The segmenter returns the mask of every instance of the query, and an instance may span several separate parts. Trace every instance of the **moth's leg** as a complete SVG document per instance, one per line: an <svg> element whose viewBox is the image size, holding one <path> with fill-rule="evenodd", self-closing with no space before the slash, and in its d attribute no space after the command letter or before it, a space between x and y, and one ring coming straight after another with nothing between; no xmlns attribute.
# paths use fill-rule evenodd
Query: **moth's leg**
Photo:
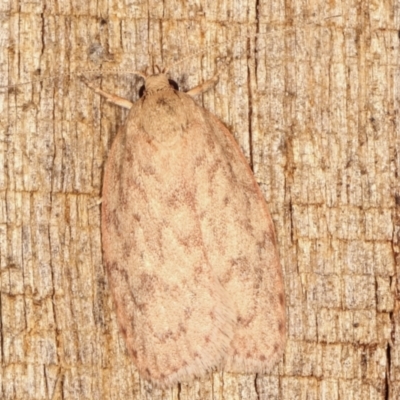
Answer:
<svg viewBox="0 0 400 400"><path fill-rule="evenodd" d="M191 89L187 92L185 93L193 97L194 96L200 93L204 93L205 92L214 86L215 86L218 81L218 75L217 73L214 77Z"/></svg>
<svg viewBox="0 0 400 400"><path fill-rule="evenodd" d="M108 102L112 103L125 108L130 109L133 105L133 103L119 96L110 94L92 85L88 80L81 76L81 80L91 89L98 94L106 98Z"/></svg>
<svg viewBox="0 0 400 400"><path fill-rule="evenodd" d="M97 199L93 199L93 201L90 201L88 207L90 209L97 207L101 205L103 200L104 199L101 198Z"/></svg>

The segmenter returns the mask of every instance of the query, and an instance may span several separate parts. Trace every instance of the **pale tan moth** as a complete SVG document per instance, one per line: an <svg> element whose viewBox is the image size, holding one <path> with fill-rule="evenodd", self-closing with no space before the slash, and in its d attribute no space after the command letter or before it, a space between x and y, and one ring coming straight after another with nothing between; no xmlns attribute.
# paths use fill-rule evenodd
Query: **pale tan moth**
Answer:
<svg viewBox="0 0 400 400"><path fill-rule="evenodd" d="M85 81L88 86L111 102L130 109L126 122L113 142L105 168L102 196L102 238L104 258L120 329L131 357L142 377L163 388L201 376L212 370L245 373L263 373L269 371L282 355L285 342L285 295L273 224L266 203L242 152L228 129L212 114L195 103L191 96L203 91L217 82L215 78L185 93L178 91L167 78L166 71L158 70L152 74L137 73L145 79L143 96L134 103L114 95L108 94Z"/></svg>

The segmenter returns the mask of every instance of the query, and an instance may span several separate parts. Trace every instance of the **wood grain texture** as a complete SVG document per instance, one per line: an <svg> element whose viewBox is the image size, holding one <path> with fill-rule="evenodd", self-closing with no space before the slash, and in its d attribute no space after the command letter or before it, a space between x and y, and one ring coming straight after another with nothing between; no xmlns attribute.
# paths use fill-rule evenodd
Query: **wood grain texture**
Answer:
<svg viewBox="0 0 400 400"><path fill-rule="evenodd" d="M400 214L399 209L399 9L396 1L374 2L277 1L252 3L227 1L221 2L62 2L30 2L4 1L0 3L0 85L7 85L41 76L58 75L57 81L16 87L0 92L0 185L1 399L291 399L295 398L328 399L397 399L400 394L398 284ZM282 362L268 375L215 374L202 380L163 392L138 379L117 327L101 257L99 201L104 163L113 140L127 113L105 103L74 78L59 74L79 69L116 67L141 70L153 62L163 66L216 42L221 44L174 67L171 73L185 90L214 75L217 57L231 57L215 90L202 96L203 106L221 119L234 134L254 170L274 220L287 293L288 341ZM141 81L125 75L102 78L103 89L135 100Z"/></svg>

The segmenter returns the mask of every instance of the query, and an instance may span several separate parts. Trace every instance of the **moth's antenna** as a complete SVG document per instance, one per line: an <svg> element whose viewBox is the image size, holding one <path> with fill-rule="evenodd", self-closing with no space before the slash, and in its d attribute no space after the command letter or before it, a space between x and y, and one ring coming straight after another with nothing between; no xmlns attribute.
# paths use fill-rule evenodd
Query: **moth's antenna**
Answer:
<svg viewBox="0 0 400 400"><path fill-rule="evenodd" d="M142 72L137 70L130 70L117 68L115 69L105 69L101 70L97 69L79 70L59 74L35 79L28 81L6 85L0 85L0 89L7 89L41 82L57 80L63 77L72 77L81 75L96 74L102 75L111 74L134 74L140 76L145 79L154 72L154 62L153 55L150 55L151 61L151 71ZM188 59L200 55L213 48L224 44L223 41L207 46L200 50L190 54L173 63L169 66L163 69L162 72L166 73L179 64L184 62ZM295 27L291 26L283 29L279 26L271 24L271 30L264 33L259 33L254 36L249 34L243 36L250 37L266 37L276 32L282 33L293 30ZM265 46L260 48L256 46L255 49L258 52L264 49ZM341 15L336 15L329 18L337 17Z"/></svg>
<svg viewBox="0 0 400 400"><path fill-rule="evenodd" d="M98 69L90 69L88 70L79 70L68 73L63 73L56 75L34 79L30 81L23 82L9 85L0 85L0 89L12 88L20 86L58 79L63 77L70 76L68 77L76 76L92 74L97 74L101 75L110 74L133 74L138 75L145 79L147 78L147 74L137 70L112 69L96 70Z"/></svg>
<svg viewBox="0 0 400 400"><path fill-rule="evenodd" d="M190 58L200 55L213 48L221 45L225 43L219 42L212 45L208 45L203 49L196 52L192 53L185 57L175 62L169 66L165 68L164 67L163 73L165 73L169 72L172 68ZM268 36L272 34L274 32L285 32L291 30L293 30L293 27L289 27L282 30L281 28L277 29L264 33L259 33L254 36L254 35L247 34L249 35L243 35L242 37L246 36L247 38L252 37L256 37L262 35Z"/></svg>
<svg viewBox="0 0 400 400"><path fill-rule="evenodd" d="M137 70L115 69L106 69L104 70L97 70L97 73L102 75L103 74L131 74L138 75L144 79L148 78L148 73ZM80 75L86 74L88 72L86 71L79 71ZM89 74L91 72L96 73L96 70L89 70Z"/></svg>
<svg viewBox="0 0 400 400"><path fill-rule="evenodd" d="M55 80L61 77L66 76L70 76L74 74L72 73L62 73L60 74L47 77L38 78L28 81L7 85L0 85L0 89L14 88L20 86L46 81Z"/></svg>
<svg viewBox="0 0 400 400"><path fill-rule="evenodd" d="M179 60L167 67L163 69L163 73L168 73L170 69L190 58L200 55L204 53L210 49L218 46L222 44L222 43L219 42L212 45L209 45L207 46L203 49L193 53Z"/></svg>

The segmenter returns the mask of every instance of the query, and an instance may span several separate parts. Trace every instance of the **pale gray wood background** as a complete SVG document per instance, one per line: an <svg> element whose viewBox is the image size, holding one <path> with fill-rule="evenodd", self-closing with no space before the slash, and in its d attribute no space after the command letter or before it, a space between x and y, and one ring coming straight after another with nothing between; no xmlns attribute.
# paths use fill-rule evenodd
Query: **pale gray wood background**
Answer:
<svg viewBox="0 0 400 400"><path fill-rule="evenodd" d="M400 214L399 47L400 7L398 1L263 0L251 2L237 0L209 1L109 1L1 0L0 5L0 86L56 75L59 79L0 90L0 399L244 399L396 399L400 397L399 311L397 274L399 270ZM170 72L185 90L222 71L216 88L198 99L231 129L243 149L264 192L275 222L286 285L288 325L288 344L282 361L269 376L241 376L216 373L201 381L162 392L139 380L118 330L102 263L99 205L103 168L111 142L127 113L106 103L81 83L72 71L103 68L142 69L153 62L165 66L192 54ZM141 81L126 74L105 76L97 81L105 90L136 100Z"/></svg>

